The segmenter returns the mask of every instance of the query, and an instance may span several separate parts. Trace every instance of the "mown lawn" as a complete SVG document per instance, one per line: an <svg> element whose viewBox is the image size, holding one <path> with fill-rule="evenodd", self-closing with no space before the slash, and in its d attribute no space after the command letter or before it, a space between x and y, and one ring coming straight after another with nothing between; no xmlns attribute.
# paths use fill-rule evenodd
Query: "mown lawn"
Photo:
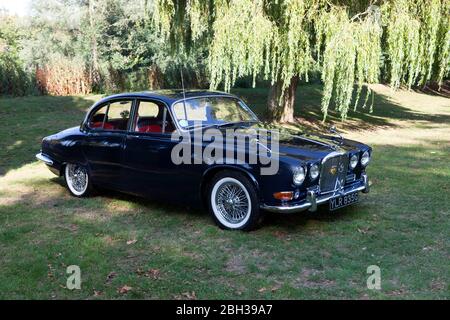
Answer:
<svg viewBox="0 0 450 320"><path fill-rule="evenodd" d="M286 216L269 215L261 229L250 233L221 231L204 211L156 203L111 192L87 199L78 199L70 196L60 180L34 159L43 136L80 123L88 106L99 97L46 97L0 98L0 245L0 299L35 298L47 299L164 298L313 299L450 298L450 165L450 98L403 91L394 93L384 86L375 86L375 106L372 115L366 109L350 113L349 123L336 122L337 127L347 131L346 135L374 146L374 158L368 171L373 183L371 193L363 196L360 204L332 213L324 211ZM320 86L310 85L300 87L297 114L306 116L298 126L320 126ZM241 89L236 91L262 116L264 108L265 89ZM67 265L80 265L82 276L82 290L67 290ZM367 268L370 264L381 267L381 290L367 290ZM126 293L120 293L119 289L126 285L132 288ZM330 120L337 121L336 114Z"/></svg>

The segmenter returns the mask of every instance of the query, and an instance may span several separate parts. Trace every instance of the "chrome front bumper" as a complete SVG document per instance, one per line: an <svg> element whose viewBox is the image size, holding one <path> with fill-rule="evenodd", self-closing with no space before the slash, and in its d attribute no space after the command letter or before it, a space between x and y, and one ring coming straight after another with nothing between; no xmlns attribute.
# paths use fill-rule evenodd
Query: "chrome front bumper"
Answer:
<svg viewBox="0 0 450 320"><path fill-rule="evenodd" d="M370 190L369 181L367 175L363 173L362 178L362 185L351 187L345 188L342 190L334 192L333 193L321 196L317 196L312 190L307 192L306 200L304 203L293 205L275 206L261 205L261 209L277 213L292 213L299 212L307 210L312 211L317 211L317 205L327 202L332 198L339 196L344 196L354 192L361 191L364 193L368 193Z"/></svg>
<svg viewBox="0 0 450 320"><path fill-rule="evenodd" d="M48 165L53 165L53 160L52 160L48 157L45 155L41 153L37 153L39 154L36 154L36 158L41 161Z"/></svg>

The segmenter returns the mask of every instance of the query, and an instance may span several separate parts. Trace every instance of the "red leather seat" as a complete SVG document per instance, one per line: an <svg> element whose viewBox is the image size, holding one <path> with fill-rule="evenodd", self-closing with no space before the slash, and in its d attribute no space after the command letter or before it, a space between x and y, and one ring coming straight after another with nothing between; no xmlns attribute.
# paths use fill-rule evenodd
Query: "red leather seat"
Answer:
<svg viewBox="0 0 450 320"><path fill-rule="evenodd" d="M93 128L102 128L102 125L104 129L114 129L114 126L112 124L108 123L104 123L104 127L103 124L103 122L91 122L90 127Z"/></svg>
<svg viewBox="0 0 450 320"><path fill-rule="evenodd" d="M139 126L138 131L139 132L143 132L145 133L150 132L161 133L162 131L162 129L160 125L142 125L144 126Z"/></svg>

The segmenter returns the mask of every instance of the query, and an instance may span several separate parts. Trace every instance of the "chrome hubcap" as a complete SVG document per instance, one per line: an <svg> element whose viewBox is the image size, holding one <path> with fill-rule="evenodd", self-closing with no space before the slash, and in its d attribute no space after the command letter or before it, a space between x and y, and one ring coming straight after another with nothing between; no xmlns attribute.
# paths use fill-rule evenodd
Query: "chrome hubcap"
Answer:
<svg viewBox="0 0 450 320"><path fill-rule="evenodd" d="M70 164L68 170L68 174L69 182L74 189L78 192L82 192L86 189L87 179L87 171L83 167L76 165Z"/></svg>
<svg viewBox="0 0 450 320"><path fill-rule="evenodd" d="M247 196L242 187L235 183L231 182L226 182L220 186L216 194L216 202L218 210L224 219L231 223L238 223L244 220L248 213L249 205L249 200Z"/></svg>

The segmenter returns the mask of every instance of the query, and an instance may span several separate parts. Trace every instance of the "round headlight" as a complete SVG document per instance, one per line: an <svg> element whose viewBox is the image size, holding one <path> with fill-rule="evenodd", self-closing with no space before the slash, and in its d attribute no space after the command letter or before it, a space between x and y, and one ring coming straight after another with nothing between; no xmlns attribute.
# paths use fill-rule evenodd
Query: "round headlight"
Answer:
<svg viewBox="0 0 450 320"><path fill-rule="evenodd" d="M370 160L370 155L368 151L365 151L362 156L361 158L361 162L362 166L367 166Z"/></svg>
<svg viewBox="0 0 450 320"><path fill-rule="evenodd" d="M310 168L309 175L311 179L311 180L315 180L319 175L319 166L317 164L313 164Z"/></svg>
<svg viewBox="0 0 450 320"><path fill-rule="evenodd" d="M355 154L351 156L349 164L350 168L353 169L355 168L358 162L358 156Z"/></svg>
<svg viewBox="0 0 450 320"><path fill-rule="evenodd" d="M305 178L305 171L303 167L299 167L294 173L293 176L293 180L294 184L299 185L301 185L303 182Z"/></svg>

